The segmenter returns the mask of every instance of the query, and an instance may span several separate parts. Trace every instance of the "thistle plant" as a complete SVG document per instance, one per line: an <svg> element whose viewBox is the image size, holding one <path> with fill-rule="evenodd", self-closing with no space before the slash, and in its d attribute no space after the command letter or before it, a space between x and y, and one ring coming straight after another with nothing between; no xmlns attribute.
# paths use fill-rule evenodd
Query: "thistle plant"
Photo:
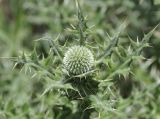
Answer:
<svg viewBox="0 0 160 119"><path fill-rule="evenodd" d="M31 71L32 78L37 77L43 79L43 92L40 96L39 103L47 103L45 107L44 113L50 109L47 107L52 107L53 115L54 118L62 118L67 117L68 119L77 118L87 119L91 118L95 115L101 115L100 119L105 119L113 116L114 114L118 118L126 118L131 116L127 114L123 117L119 112L119 111L124 112L126 107L124 105L130 106L130 103L125 104L125 100L121 101L120 95L116 88L115 84L119 81L123 84L123 81L118 80L124 79L131 80L127 78L134 78L134 74L135 72L134 67L138 67L139 63L138 62L144 59L141 54L143 49L149 46L148 42L152 35L155 29L146 34L142 40L137 39L133 40L127 37L127 42L130 43L126 45L123 41L120 41L120 37L126 26L126 22L123 23L116 31L112 37L103 36L102 42L96 42L101 39L97 37L99 36L98 32L93 30L92 28L87 25L86 18L82 13L80 6L78 2L76 2L77 8L77 21L71 28L66 29L75 39L73 42L65 41L64 45L60 45L58 41L60 39L59 35L56 39L48 35L37 41L47 42L50 48L46 57L42 55L41 57L37 54L36 49L30 54L28 55L24 53L17 60L15 67L20 63L22 68L26 72ZM87 75L93 73L95 75ZM46 98L49 98L50 103ZM127 97L124 98L128 98L128 93ZM68 112L66 115L66 111ZM137 103L133 102L135 104ZM118 111L116 109L117 107Z"/></svg>

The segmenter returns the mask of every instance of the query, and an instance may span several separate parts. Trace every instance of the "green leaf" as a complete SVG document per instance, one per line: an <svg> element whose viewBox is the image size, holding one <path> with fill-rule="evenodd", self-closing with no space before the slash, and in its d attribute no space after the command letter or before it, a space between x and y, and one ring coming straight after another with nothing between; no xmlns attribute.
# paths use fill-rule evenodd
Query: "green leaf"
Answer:
<svg viewBox="0 0 160 119"><path fill-rule="evenodd" d="M36 49L35 47L33 52L32 52L30 57L31 59L34 63L38 64L38 58L36 50Z"/></svg>
<svg viewBox="0 0 160 119"><path fill-rule="evenodd" d="M80 6L78 0L76 0L76 4L78 17L79 23L78 24L79 30L78 28L80 35L80 45L84 45L85 38L84 31L85 31L87 27L86 22L85 20Z"/></svg>
<svg viewBox="0 0 160 119"><path fill-rule="evenodd" d="M124 24L121 24L117 32L113 37L110 42L110 43L104 52L104 53L99 56L98 59L108 57L106 56L111 56L112 52L113 52L113 48L117 46L119 38L120 33L123 31L126 25L126 22L122 23Z"/></svg>

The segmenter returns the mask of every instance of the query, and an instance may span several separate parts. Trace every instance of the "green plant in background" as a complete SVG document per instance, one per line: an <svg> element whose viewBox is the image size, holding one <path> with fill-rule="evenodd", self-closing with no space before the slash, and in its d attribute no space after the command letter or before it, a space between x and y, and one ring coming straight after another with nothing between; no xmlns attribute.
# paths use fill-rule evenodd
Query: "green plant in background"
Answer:
<svg viewBox="0 0 160 119"><path fill-rule="evenodd" d="M85 118L83 119L91 118L95 118L97 114L101 118L107 118L116 113L117 118L137 117L138 115L133 115L129 113L124 115L118 112L123 110L124 108L118 110L117 103L123 103L118 99L121 99L119 94L117 90L114 89L116 88L115 84L119 79L115 78L121 76L125 78L119 80L124 80L130 74L132 74L132 78L134 78L134 72L133 68L138 65L135 61L139 61L143 58L140 55L144 47L148 47L148 42L153 33L154 29L146 35L145 35L142 41L137 40L137 42L130 39L130 45L122 45L123 43L119 42L121 30L122 32L126 24L122 24L113 38L107 40L102 43L96 44L97 47L91 48L91 52L87 47L91 47L91 45L85 41L89 40L85 37L93 31L87 27L86 22L81 11L77 3L78 13L78 23L77 27L73 26L73 29L70 30L80 35L78 42L76 42L82 46L72 46L71 48L66 48L67 42L63 47L59 45L57 41L52 40L50 36L42 38L42 40L47 40L51 47L49 55L45 58L39 59L35 51L31 55L27 56L24 53L17 63L17 64L21 63L26 71L31 70L33 77L37 75L46 81L43 83L45 91L42 95L44 100L48 100L47 94L52 100L56 100L55 98L58 96L60 100L54 104L51 102L52 107L56 110L50 111L51 115L55 118ZM94 72L90 72L93 66L94 62L93 54L95 55L96 62L94 63L96 64ZM68 75L63 74L62 70L64 66L65 71ZM89 73L95 73L92 75L86 75ZM69 50L63 54L63 53L67 49ZM108 95L108 93L113 93L112 95ZM94 38L93 42L96 42ZM92 54L93 50L95 53Z"/></svg>
<svg viewBox="0 0 160 119"><path fill-rule="evenodd" d="M74 7L68 8L69 0L56 2L53 5L51 0L43 1L38 2L37 8L35 6L38 1L34 0L32 1L24 2L24 9L30 13L25 22L30 24L30 30L35 31L32 38L39 34L43 34L46 28L48 33L37 41L33 52L23 52L22 55L17 58L12 59L16 61L12 75L8 75L8 79L3 75L3 80L0 81L1 88L0 105L0 118L7 119L15 119L19 118L24 119L41 119L45 118L50 119L63 119L61 118L70 119L91 119L95 118L99 119L122 118L159 118L160 107L159 103L160 96L158 95L160 92L158 80L158 75L155 75L156 79L152 76L155 72L150 73L146 72L150 63L144 62L145 58L141 55L144 48L148 48L150 39L155 30L154 29L148 33L141 39L133 40L126 35L125 26L129 25L126 29L137 32L136 28L131 30L130 25L130 20L120 25L121 21L117 19L117 13L107 17L113 20L110 25L105 23L105 19L104 19L107 8L115 8L118 4L122 4L124 7L117 7L117 9L121 9L121 13L118 12L118 15L129 9L128 15L131 9L135 7L133 2L129 1L128 4L124 1L115 3L111 1L99 1L98 4L89 4L88 0L83 7L84 11L90 6L95 5L94 9L98 11L94 13L87 13L92 20L87 21L87 17L84 16L78 2L76 2L77 10L77 17L67 18L74 14ZM55 12L50 12L55 10L53 9L59 9L61 13ZM98 25L94 27L89 25L90 23ZM56 20L52 21L52 14ZM111 36L106 33L103 33L107 30ZM27 41L25 47L29 47ZM54 39L57 34L62 33ZM93 19L95 15L97 19ZM103 7L98 8L99 5ZM64 28L68 28L67 29L63 31ZM49 6L47 10L46 6ZM133 23L138 24L135 21ZM138 4L135 0L134 2ZM31 12L31 7L33 11Z"/></svg>

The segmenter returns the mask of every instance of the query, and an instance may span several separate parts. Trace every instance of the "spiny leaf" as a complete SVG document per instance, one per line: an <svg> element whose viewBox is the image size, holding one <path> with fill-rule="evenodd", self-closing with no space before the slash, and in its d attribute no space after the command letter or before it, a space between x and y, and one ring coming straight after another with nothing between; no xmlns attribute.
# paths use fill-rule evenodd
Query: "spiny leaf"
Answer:
<svg viewBox="0 0 160 119"><path fill-rule="evenodd" d="M45 63L44 63L46 67L51 66L51 65L53 61L53 55L49 55L45 60Z"/></svg>
<svg viewBox="0 0 160 119"><path fill-rule="evenodd" d="M153 33L155 30L159 25L159 23L155 28L145 35L144 36L142 40L142 43L148 43L150 39L153 34Z"/></svg>
<svg viewBox="0 0 160 119"><path fill-rule="evenodd" d="M76 91L76 89L75 89L69 84L64 84L60 81L47 80L50 82L49 84L42 94L41 97L43 96L48 92L53 90L54 89L58 90L59 89L71 89Z"/></svg>
<svg viewBox="0 0 160 119"><path fill-rule="evenodd" d="M83 15L81 8L78 1L76 0L76 5L78 14L77 12L78 16L78 18L79 22L78 24L79 30L78 28L80 35L80 45L84 45L85 37L84 33L83 33L86 29L87 27L86 22Z"/></svg>
<svg viewBox="0 0 160 119"><path fill-rule="evenodd" d="M119 39L119 34L120 36L121 31L123 31L126 25L125 21L124 23L121 24L117 32L111 40L110 43L104 52L104 53L99 56L98 59L101 58L103 58L111 55L113 51L113 46L114 48L117 44Z"/></svg>
<svg viewBox="0 0 160 119"><path fill-rule="evenodd" d="M30 57L32 61L36 63L37 65L38 63L38 58L36 50L36 49L35 47Z"/></svg>
<svg viewBox="0 0 160 119"><path fill-rule="evenodd" d="M56 45L54 41L53 41L51 36L47 34L45 34L45 36L41 39L45 39L48 40L50 46L56 54L57 54L61 61L62 61L63 54L61 50L60 49L59 47L58 49L58 45ZM55 40L57 40L58 39L60 35L59 34Z"/></svg>
<svg viewBox="0 0 160 119"><path fill-rule="evenodd" d="M145 35L144 36L141 42L140 43L140 44L135 53L137 55L139 55L143 49L144 48L149 46L148 42L149 42L150 39L153 34L153 33L158 26L158 24L155 28Z"/></svg>

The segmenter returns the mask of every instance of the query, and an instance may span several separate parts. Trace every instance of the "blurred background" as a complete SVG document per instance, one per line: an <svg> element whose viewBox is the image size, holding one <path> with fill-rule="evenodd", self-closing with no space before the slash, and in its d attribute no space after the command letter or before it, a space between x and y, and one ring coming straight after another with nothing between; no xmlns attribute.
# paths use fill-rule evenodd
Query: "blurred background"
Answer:
<svg viewBox="0 0 160 119"><path fill-rule="evenodd" d="M34 100L34 97L41 92L41 84L38 80L31 79L29 74L27 75L22 72L20 73L20 69L16 69L12 70L14 63L13 61L7 58L12 58L16 57L22 52L29 52L33 50L35 44L35 40L41 38L45 33L49 33L56 37L60 33L59 43L63 45L66 40L73 40L74 36L66 30L68 28L75 23L77 19L75 15L77 15L75 4L75 0L0 0L0 69L0 119L5 119L7 114L11 119L18 119L24 117L24 119L28 119L32 116L35 119L40 119L42 115L38 111L39 106L36 105L36 100ZM79 0L82 10L88 21L87 26L93 26L93 33L92 38L96 39L101 40L105 37L107 33L112 35L117 28L126 20L128 24L125 30L122 34L122 39L127 40L129 37L136 41L138 37L140 39L147 33L160 23L160 0ZM143 86L144 85L151 89L155 86L160 85L160 39L160 27L158 27L154 33L150 41L151 47L145 49L143 53L144 56L150 60L144 60L139 69L135 69L136 77L135 81L141 81ZM157 107L152 109L154 110L153 114L157 114L157 119L160 118L160 114L158 117L158 112L160 112L160 97L158 96L160 93L160 89L158 86L156 89L152 90L150 94L153 94L151 98L155 104L152 104ZM39 52L47 55L48 47L44 42L40 42L37 47ZM29 112L28 116L21 116ZM145 113L151 109L150 107Z"/></svg>

